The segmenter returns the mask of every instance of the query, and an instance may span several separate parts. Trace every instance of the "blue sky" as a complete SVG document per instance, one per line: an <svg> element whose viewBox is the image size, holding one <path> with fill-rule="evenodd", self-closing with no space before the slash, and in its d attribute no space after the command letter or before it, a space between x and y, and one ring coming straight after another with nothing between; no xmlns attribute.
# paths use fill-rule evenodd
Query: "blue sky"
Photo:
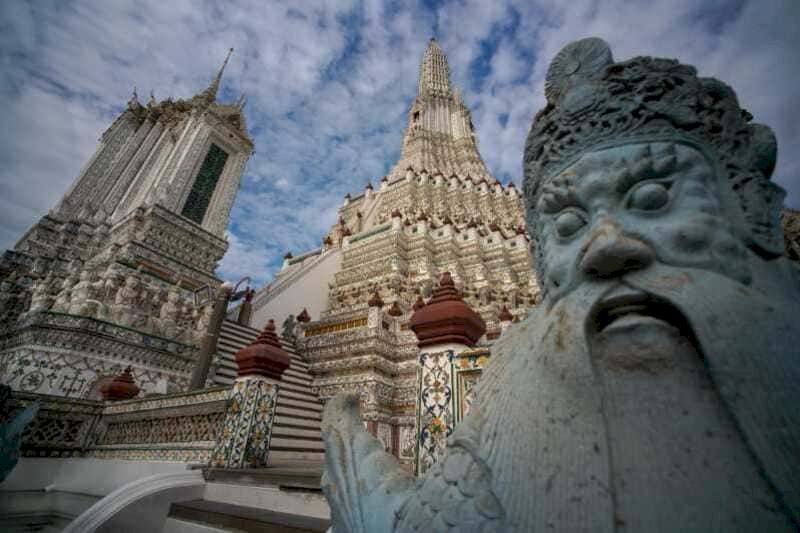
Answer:
<svg viewBox="0 0 800 533"><path fill-rule="evenodd" d="M236 49L226 72L220 99L228 102L247 94L246 120L257 145L236 201L228 234L231 245L218 273L228 280L250 275L259 282L269 281L288 249L296 253L318 246L346 192L360 192L370 179L375 185L397 159L408 110L416 90L419 61L429 36L435 35L448 56L453 82L462 88L466 102L471 107L483 157L498 180L520 182L522 147L533 116L544 104L543 79L550 60L565 43L591 34L608 40L618 61L642 54L677 58L698 68L701 75L717 77L735 87L742 105L777 132L780 158L774 180L788 190L787 205L800 208L800 31L800 2L771 0L563 1L516 0L401 2L210 1L192 0L0 1L0 95L4 104L0 143L0 247L8 247L61 197L95 148L97 139L126 103L135 85L144 100L152 89L158 99L188 97L206 87L230 46Z"/></svg>

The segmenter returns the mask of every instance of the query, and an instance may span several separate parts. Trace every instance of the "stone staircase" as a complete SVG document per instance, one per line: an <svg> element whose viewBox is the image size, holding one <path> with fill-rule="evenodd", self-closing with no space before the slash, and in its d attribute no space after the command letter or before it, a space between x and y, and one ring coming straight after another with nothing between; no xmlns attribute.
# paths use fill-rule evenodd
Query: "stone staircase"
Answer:
<svg viewBox="0 0 800 533"><path fill-rule="evenodd" d="M254 469L227 469L209 468L204 471L206 482L202 498L172 504L161 533L222 533L242 531L272 533L321 533L327 530L330 524L330 510L320 488L321 465L306 463L306 465L276 466Z"/></svg>
<svg viewBox="0 0 800 533"><path fill-rule="evenodd" d="M297 352L293 344L281 339L282 346L289 353L291 360L290 367L284 372L280 385L276 408L276 416L271 437L268 461L270 465L321 464L323 460L324 447L320 432L322 405L317 396L310 390L311 378L308 369L308 365ZM256 329L240 325L234 321L224 320L218 343L218 352L220 361L214 380L215 384L229 386L233 384L237 371L234 355L239 349L253 342L259 333Z"/></svg>

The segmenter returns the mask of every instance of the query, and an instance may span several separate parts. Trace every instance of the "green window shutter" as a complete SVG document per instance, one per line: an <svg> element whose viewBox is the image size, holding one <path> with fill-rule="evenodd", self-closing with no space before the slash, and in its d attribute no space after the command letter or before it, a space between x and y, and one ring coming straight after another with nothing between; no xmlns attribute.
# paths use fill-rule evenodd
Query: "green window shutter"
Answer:
<svg viewBox="0 0 800 533"><path fill-rule="evenodd" d="M195 179L194 184L183 207L181 214L196 223L201 224L228 157L228 153L216 145L212 143Z"/></svg>

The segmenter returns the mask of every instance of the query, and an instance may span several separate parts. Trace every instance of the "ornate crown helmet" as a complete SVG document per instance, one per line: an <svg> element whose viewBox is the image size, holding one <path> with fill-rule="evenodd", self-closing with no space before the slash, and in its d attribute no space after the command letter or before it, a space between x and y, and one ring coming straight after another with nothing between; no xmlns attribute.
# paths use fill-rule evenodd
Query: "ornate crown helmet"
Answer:
<svg viewBox="0 0 800 533"><path fill-rule="evenodd" d="M586 152L637 142L675 142L689 145L699 150L720 174L727 177L741 209L737 231L748 245L763 256L772 257L780 255L784 247L779 218L785 191L770 181L776 159L777 143L772 130L764 125L749 123L753 116L740 108L734 91L720 80L698 77L694 67L680 64L677 60L647 57L636 57L627 61L614 63L609 45L600 38L586 38L569 44L560 51L549 66L545 83L546 107L537 113L526 141L523 165L527 223L532 235L536 234L539 199L549 181Z"/></svg>

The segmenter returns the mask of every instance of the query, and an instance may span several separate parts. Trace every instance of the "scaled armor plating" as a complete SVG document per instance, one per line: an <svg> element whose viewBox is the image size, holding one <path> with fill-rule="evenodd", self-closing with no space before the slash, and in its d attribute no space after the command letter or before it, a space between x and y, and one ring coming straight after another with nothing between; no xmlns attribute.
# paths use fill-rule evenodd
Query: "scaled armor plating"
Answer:
<svg viewBox="0 0 800 533"><path fill-rule="evenodd" d="M445 457L414 483L362 426L357 396L340 396L328 403L322 423L327 450L323 487L332 507L333 531L364 532L403 531L674 531L795 531L800 523L800 445L800 329L800 279L783 252L779 216L782 191L770 181L777 145L769 127L751 124L731 89L717 80L697 78L694 68L669 60L640 57L616 64L602 39L586 39L566 46L552 63L546 80L547 107L537 115L525 146L525 187L528 229L533 238L544 299L523 322L499 338L468 415L453 431Z"/></svg>

